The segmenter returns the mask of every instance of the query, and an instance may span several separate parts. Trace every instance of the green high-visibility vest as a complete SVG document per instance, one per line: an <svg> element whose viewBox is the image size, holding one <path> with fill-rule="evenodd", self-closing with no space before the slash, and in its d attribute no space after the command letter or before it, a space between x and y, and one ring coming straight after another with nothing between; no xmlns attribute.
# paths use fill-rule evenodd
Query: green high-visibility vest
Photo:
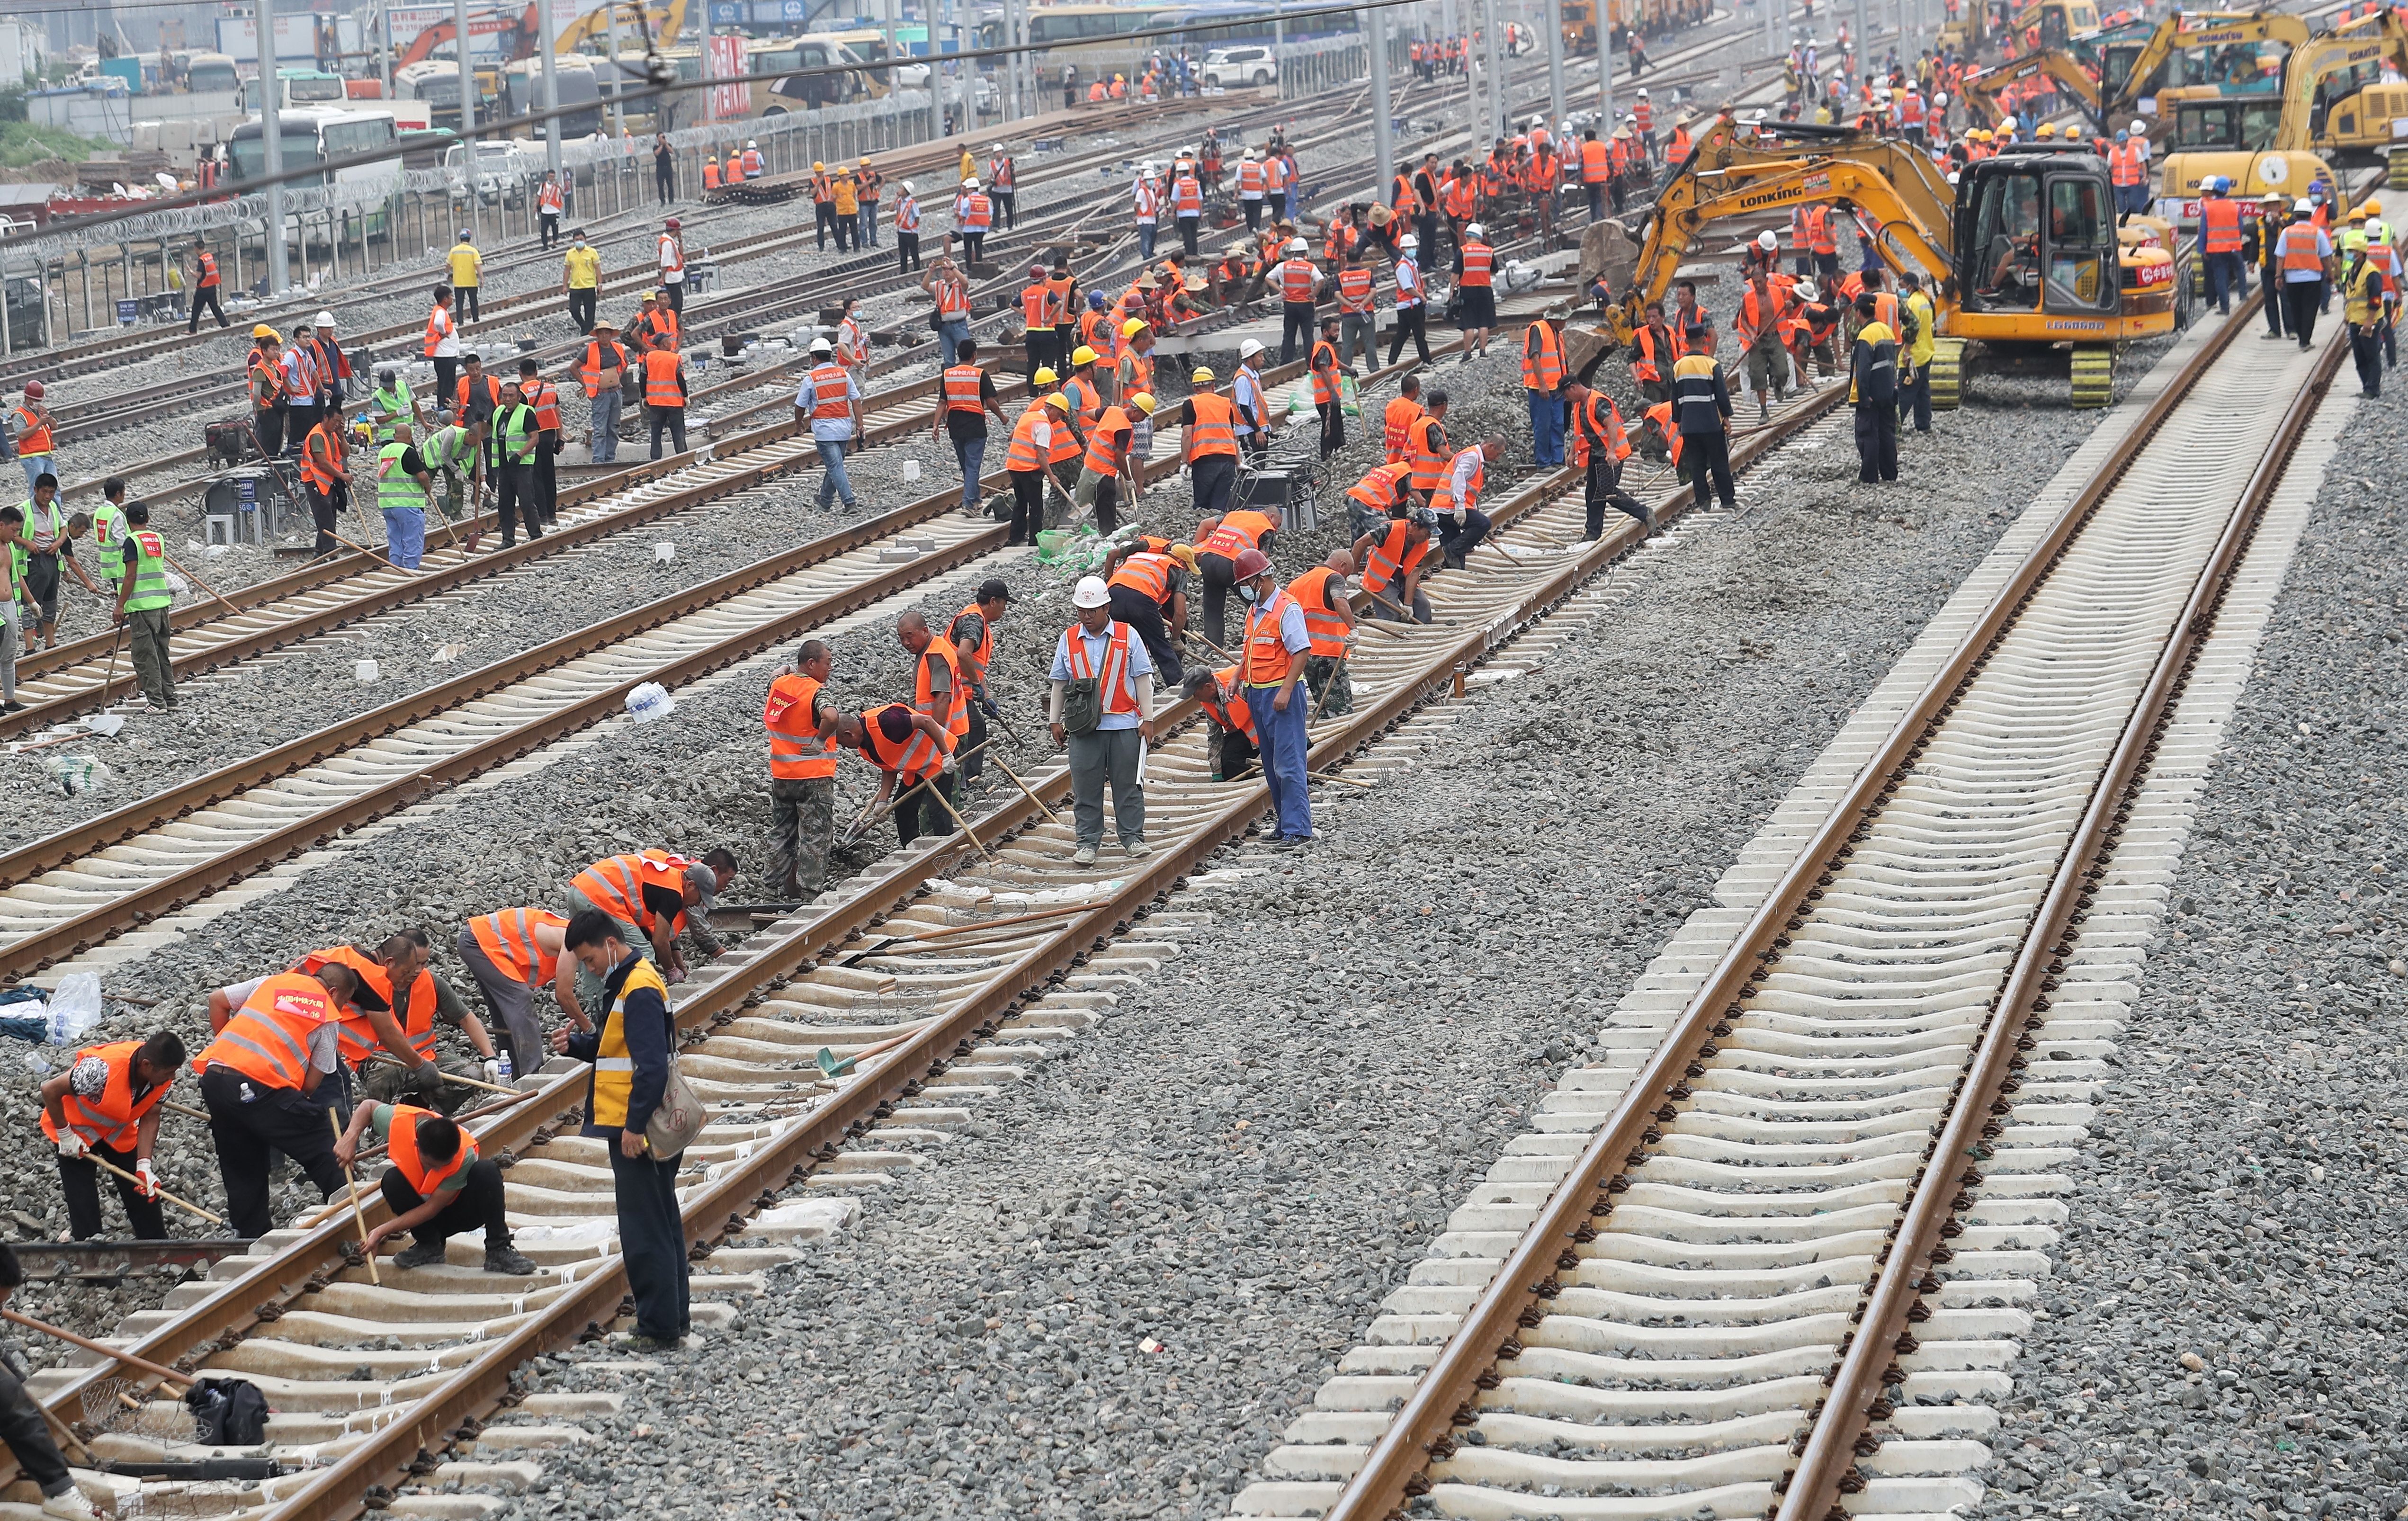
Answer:
<svg viewBox="0 0 2408 1521"><path fill-rule="evenodd" d="M498 416L505 457L509 463L523 464L532 463L539 431L533 408L521 404Z"/></svg>
<svg viewBox="0 0 2408 1521"><path fill-rule="evenodd" d="M380 451L378 466L378 503L380 511L416 509L423 512L428 504L426 495L415 479L403 471L401 462L409 446L393 441Z"/></svg>
<svg viewBox="0 0 2408 1521"><path fill-rule="evenodd" d="M128 611L139 611L169 607L173 594L167 583L165 552L161 536L145 528L134 533L130 540L136 550L137 557L132 592L125 605Z"/></svg>
<svg viewBox="0 0 2408 1521"><path fill-rule="evenodd" d="M468 459L471 452L466 428L455 425L435 429L420 446L421 456L430 471L446 468Z"/></svg>
<svg viewBox="0 0 2408 1521"><path fill-rule="evenodd" d="M121 581L124 571L122 550L125 539L122 509L105 500L93 512L95 545L104 575L112 581Z"/></svg>
<svg viewBox="0 0 2408 1521"><path fill-rule="evenodd" d="M397 394L380 386L374 394L373 404L380 415L374 421L372 432L375 441L380 445L392 441L394 427L400 423L412 421L413 412L413 395L406 380L396 380Z"/></svg>

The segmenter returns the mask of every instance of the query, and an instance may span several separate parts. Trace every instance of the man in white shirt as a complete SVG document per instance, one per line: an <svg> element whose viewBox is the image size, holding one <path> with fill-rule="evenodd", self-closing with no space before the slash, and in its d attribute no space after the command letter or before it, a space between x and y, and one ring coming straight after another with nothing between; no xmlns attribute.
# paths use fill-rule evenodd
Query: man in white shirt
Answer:
<svg viewBox="0 0 2408 1521"><path fill-rule="evenodd" d="M839 495L848 510L856 507L855 496L844 466L846 451L858 433L861 392L853 376L835 362L832 345L824 337L815 339L809 350L814 367L804 377L795 401L797 422L808 421L824 468L818 499L824 509Z"/></svg>
<svg viewBox="0 0 2408 1521"><path fill-rule="evenodd" d="M1110 781L1114 827L1125 855L1141 858L1152 853L1144 839L1144 801L1141 776L1144 750L1154 738L1154 667L1142 639L1127 625L1111 618L1110 591L1102 576L1084 577L1072 595L1079 620L1060 636L1052 668L1048 715L1054 742L1067 745L1073 789L1075 864L1094 864L1102 839L1104 790Z"/></svg>
<svg viewBox="0 0 2408 1521"><path fill-rule="evenodd" d="M1410 333L1424 366L1431 362L1426 336L1426 304L1418 261L1419 237L1409 233L1398 239L1399 253L1395 265L1396 296L1396 324L1387 364L1394 367Z"/></svg>
<svg viewBox="0 0 2408 1521"><path fill-rule="evenodd" d="M686 279L681 219L672 217L665 220L664 230L657 238L659 277L665 301L670 310L681 313Z"/></svg>

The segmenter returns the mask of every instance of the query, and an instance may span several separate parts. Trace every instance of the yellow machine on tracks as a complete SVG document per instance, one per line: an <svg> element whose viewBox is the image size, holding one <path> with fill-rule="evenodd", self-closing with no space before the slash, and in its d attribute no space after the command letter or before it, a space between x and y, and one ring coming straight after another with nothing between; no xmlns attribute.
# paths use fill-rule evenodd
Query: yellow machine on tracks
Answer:
<svg viewBox="0 0 2408 1521"><path fill-rule="evenodd" d="M1688 163L1668 181L1652 210L1627 294L1607 313L1612 341L1627 346L1706 225L1821 203L1842 203L1878 225L1875 243L1889 266L1922 276L1935 302L1939 342L1930 371L1933 406L1956 407L1975 363L2022 364L2066 355L2075 407L2105 406L2113 398L2114 353L2122 345L2170 334L2187 321L2190 294L2173 228L2157 218L2134 216L2118 222L2107 163L2085 147L2035 144L1974 162L1951 187L1921 154L1851 130L1787 123L1741 129L1725 115L1701 136Z"/></svg>

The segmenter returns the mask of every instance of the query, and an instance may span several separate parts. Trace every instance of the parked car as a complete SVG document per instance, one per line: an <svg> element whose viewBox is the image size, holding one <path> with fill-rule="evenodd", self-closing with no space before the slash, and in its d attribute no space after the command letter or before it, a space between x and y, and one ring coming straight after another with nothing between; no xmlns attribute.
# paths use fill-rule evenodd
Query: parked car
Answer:
<svg viewBox="0 0 2408 1521"><path fill-rule="evenodd" d="M476 194L484 205L517 205L539 177L543 160L516 142L480 141L475 144ZM452 196L465 198L468 193L466 172L466 147L455 144L445 152L443 163Z"/></svg>
<svg viewBox="0 0 2408 1521"><path fill-rule="evenodd" d="M1201 80L1207 88L1263 87L1278 81L1278 65L1270 48L1262 46L1242 46L1214 50L1207 54L1201 66Z"/></svg>

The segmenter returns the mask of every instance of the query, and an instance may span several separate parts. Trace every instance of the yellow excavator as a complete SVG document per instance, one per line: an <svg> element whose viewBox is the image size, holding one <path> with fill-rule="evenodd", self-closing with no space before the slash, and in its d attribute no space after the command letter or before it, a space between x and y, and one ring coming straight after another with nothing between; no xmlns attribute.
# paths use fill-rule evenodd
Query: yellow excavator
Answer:
<svg viewBox="0 0 2408 1521"><path fill-rule="evenodd" d="M1931 174L1923 156L1848 129L1789 123L1742 132L1724 115L1699 138L1697 154L1665 185L1651 214L1627 295L1607 312L1608 337L1627 346L1704 228L1716 222L1836 201L1879 224L1874 245L1892 268L1918 273L1934 297L1939 338L1930 372L1934 407L1956 407L1975 363L2016 364L2067 356L2075 407L2105 406L2113 399L2114 353L2125 344L2171 333L2188 318L2189 282L2181 279L2172 228L2152 217L2116 218L2108 165L2083 147L2045 143L2015 148L1969 165L1954 187Z"/></svg>
<svg viewBox="0 0 2408 1521"><path fill-rule="evenodd" d="M2172 120L2171 150L2163 161L2164 194L2185 194L2211 177L2231 178L2236 193L2300 194L2318 174L2333 179L2326 155L2370 162L2391 146L2391 121L2408 100L2408 86L2382 83L2384 65L2408 74L2408 29L2387 9L2296 48L2286 62L2280 93L2183 93L2170 100L2160 96L2160 113Z"/></svg>
<svg viewBox="0 0 2408 1521"><path fill-rule="evenodd" d="M2076 36L2062 46L2043 46L1968 77L1962 88L1970 109L1980 108L1996 126L2008 115L1997 97L2010 86L2045 75L2055 79L2086 107L2095 127L2103 132L2130 114L2143 95L2157 94L2161 116L2170 101L2217 96L2223 82L2210 79L2161 81L2157 77L2179 59L2202 74L2232 72L2235 49L2252 49L2245 58L2253 74L2257 68L2255 49L2270 41L2296 51L2311 41L2310 28L2300 17L2279 12L2183 12L2161 21L2144 36L2128 25Z"/></svg>
<svg viewBox="0 0 2408 1521"><path fill-rule="evenodd" d="M1970 117L1986 121L1993 128L2006 123L2014 112L2000 97L2011 87L2044 76L2053 79L2086 108L2096 128L2104 130L2108 118L2096 75L2070 52L2057 49L2043 49L1966 77L1961 89Z"/></svg>

